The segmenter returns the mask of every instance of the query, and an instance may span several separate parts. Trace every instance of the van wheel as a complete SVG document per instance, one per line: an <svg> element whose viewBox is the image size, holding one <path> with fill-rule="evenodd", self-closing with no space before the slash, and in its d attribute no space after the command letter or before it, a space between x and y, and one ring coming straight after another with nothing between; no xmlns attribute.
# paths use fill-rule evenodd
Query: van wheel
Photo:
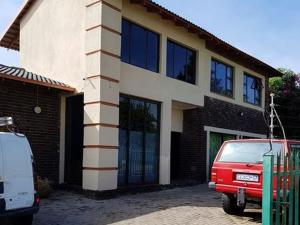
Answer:
<svg viewBox="0 0 300 225"><path fill-rule="evenodd" d="M12 224L15 225L32 225L33 219L33 215L28 215L30 216L22 216L14 218Z"/></svg>
<svg viewBox="0 0 300 225"><path fill-rule="evenodd" d="M244 212L245 206L237 206L237 202L236 198L232 195L224 194L222 194L222 205L224 212L230 215L240 215Z"/></svg>

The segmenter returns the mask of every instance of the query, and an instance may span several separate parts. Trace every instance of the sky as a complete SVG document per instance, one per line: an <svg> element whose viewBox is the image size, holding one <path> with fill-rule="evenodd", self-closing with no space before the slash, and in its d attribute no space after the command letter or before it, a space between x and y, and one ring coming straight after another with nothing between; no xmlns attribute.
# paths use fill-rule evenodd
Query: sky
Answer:
<svg viewBox="0 0 300 225"><path fill-rule="evenodd" d="M168 9L185 18L205 29L228 43L276 68L282 67L291 69L298 73L300 72L300 0L252 0L250 1L242 0L156 0L155 1ZM23 3L23 0L0 0L0 35L2 35L7 27L10 23ZM0 64L12 65L19 66L19 55L17 52L0 48Z"/></svg>

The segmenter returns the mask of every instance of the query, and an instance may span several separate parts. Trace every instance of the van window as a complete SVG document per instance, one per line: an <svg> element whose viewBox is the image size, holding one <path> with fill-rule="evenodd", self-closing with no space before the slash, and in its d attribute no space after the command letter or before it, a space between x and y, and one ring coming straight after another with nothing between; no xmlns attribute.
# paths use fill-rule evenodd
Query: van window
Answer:
<svg viewBox="0 0 300 225"><path fill-rule="evenodd" d="M231 143L227 143L224 147L220 156L218 160L220 162L226 162L247 163L262 163L263 161L263 155L269 151L270 151L270 143L268 142L233 142ZM272 146L273 152L275 156L281 152L282 152L283 148L283 144L278 142L276 143L272 143ZM275 159L276 161L276 156Z"/></svg>

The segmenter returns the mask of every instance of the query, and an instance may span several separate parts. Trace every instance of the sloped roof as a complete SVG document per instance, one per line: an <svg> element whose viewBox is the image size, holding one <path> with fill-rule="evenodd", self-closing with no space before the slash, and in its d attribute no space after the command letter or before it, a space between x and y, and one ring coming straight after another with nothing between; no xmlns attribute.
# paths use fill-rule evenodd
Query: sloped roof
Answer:
<svg viewBox="0 0 300 225"><path fill-rule="evenodd" d="M63 83L46 77L29 72L22 68L15 67L11 67L0 64L0 78L4 78L6 79L20 81L25 83L29 83L38 85L57 89L69 92L73 92L76 90L75 89L66 84Z"/></svg>
<svg viewBox="0 0 300 225"><path fill-rule="evenodd" d="M0 46L18 51L19 50L19 46L20 26L20 22L23 17L28 11L36 0L26 0L21 8L21 9L11 24L10 24L5 32L2 37L0 41Z"/></svg>
<svg viewBox="0 0 300 225"><path fill-rule="evenodd" d="M202 28L185 19L156 3L151 0L130 0L131 4L132 3L138 4L146 8L148 12L152 13L156 13L160 15L164 19L173 21L176 26L181 26L186 28L188 32L197 34L199 38L206 40L206 47L210 50L219 54L252 70L264 75L272 77L273 76L283 76L278 70L254 57L238 49L226 42L215 36L209 32ZM22 18L28 11L37 0L27 0L17 16L13 22L9 27L4 35L0 41L0 46L11 49L15 50L19 50L19 44L20 22Z"/></svg>

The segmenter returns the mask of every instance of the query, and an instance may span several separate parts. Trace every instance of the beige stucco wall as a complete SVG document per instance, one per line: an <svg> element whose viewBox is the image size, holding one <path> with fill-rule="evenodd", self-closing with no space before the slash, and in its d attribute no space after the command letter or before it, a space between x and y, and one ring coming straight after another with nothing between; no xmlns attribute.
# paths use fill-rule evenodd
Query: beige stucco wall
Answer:
<svg viewBox="0 0 300 225"><path fill-rule="evenodd" d="M155 13L148 13L144 7L134 4L130 4L128 0L123 0L123 8L122 13L124 17L132 21L158 33L161 37L160 72L156 73L123 63L121 69L121 81L120 88L122 92L161 101L169 99L185 102L203 107L204 101L204 96L210 96L225 101L237 104L243 106L259 110L263 110L264 106L264 92L262 98L262 107L254 106L243 101L243 76L244 72L260 77L265 84L265 77L236 63L210 51L205 48L205 42L194 34L188 33L186 29L174 25L174 23L168 20L163 20L160 16ZM197 70L196 85L192 85L181 81L175 80L166 76L166 43L168 38L187 46L197 51ZM224 62L234 67L234 97L230 98L215 94L210 92L210 81L211 59L212 57Z"/></svg>
<svg viewBox="0 0 300 225"><path fill-rule="evenodd" d="M119 113L118 105L120 93L155 100L161 102L160 163L159 180L160 184L170 184L170 147L171 131L182 131L183 109L204 105L204 95L209 96L240 105L263 111L263 107L254 106L243 102L243 73L247 72L263 79L264 84L264 77L206 49L204 40L199 39L195 34L189 33L183 28L175 25L170 21L161 19L157 14L147 12L145 8L135 4L130 4L128 0L105 0L112 6L120 10L116 10L101 1L87 0L39 0L21 22L20 52L21 56L21 66L29 70L66 83L76 88L77 92L84 92L84 121L85 125L84 134L83 183L83 188L91 190L107 190L117 188L118 131ZM160 72L156 73L124 63L120 63L121 18L122 16L156 32L160 34ZM197 51L197 70L196 85L191 84L170 78L166 76L166 60L167 50L166 46L168 38L183 44ZM234 67L234 98L228 98L210 92L210 66L212 57L216 58L229 64ZM183 103L180 108L175 107L179 103ZM264 92L262 98L264 107Z"/></svg>
<svg viewBox="0 0 300 225"><path fill-rule="evenodd" d="M161 19L159 15L147 12L145 8L134 4L130 4L129 0L123 0L122 16L140 25L156 32L160 35L160 66L159 73L155 73L126 63L121 63L121 68L120 91L122 93L154 100L161 102L161 121L160 154L160 167L159 176L160 184L166 184L170 183L170 137L171 131L182 131L182 108L181 112L173 108L173 102L178 102L187 103L185 107L190 108L194 106L204 106L204 96L211 96L222 100L262 111L263 107L254 106L243 102L243 74L246 72L259 77L264 81L264 76L249 70L225 58L210 51L205 48L205 41L200 39L194 34L188 33L184 28L176 26L170 21ZM196 85L191 84L167 77L166 72L167 39L171 39L189 47L197 51L197 66ZM234 67L235 72L234 79L234 97L230 98L224 97L210 92L210 78L211 58L216 58L229 64ZM262 98L263 99L262 106L264 106L264 92Z"/></svg>
<svg viewBox="0 0 300 225"><path fill-rule="evenodd" d="M182 132L183 130L183 110L175 108L172 108L172 118L171 131L178 132Z"/></svg>
<svg viewBox="0 0 300 225"><path fill-rule="evenodd" d="M20 60L21 66L31 71L66 83L76 88L78 92L81 92L83 85L83 79L85 75L85 31L85 22L84 18L85 12L85 0L37 0L33 7L21 21L20 44Z"/></svg>

